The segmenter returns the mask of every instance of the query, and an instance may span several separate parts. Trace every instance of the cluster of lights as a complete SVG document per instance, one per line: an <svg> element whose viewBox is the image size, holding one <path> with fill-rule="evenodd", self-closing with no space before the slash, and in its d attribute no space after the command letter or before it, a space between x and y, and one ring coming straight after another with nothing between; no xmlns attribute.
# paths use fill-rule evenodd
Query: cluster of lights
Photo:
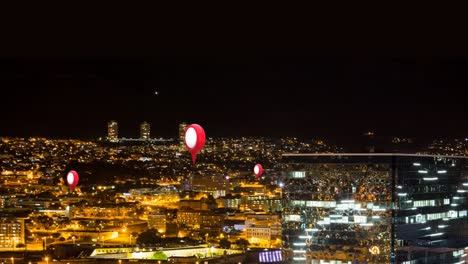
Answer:
<svg viewBox="0 0 468 264"><path fill-rule="evenodd" d="M372 255L376 255L380 254L380 250L379 247L375 246L374 246L370 248L369 251L369 253L370 251Z"/></svg>

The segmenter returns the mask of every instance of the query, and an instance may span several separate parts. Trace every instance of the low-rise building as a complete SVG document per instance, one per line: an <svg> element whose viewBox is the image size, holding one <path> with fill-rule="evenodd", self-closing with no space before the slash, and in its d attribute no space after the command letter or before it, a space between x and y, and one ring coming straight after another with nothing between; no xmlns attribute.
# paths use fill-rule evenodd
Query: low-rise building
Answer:
<svg viewBox="0 0 468 264"><path fill-rule="evenodd" d="M167 219L166 218L166 214L162 213L153 213L148 215L148 227L157 230L161 233L165 233L166 231L166 223Z"/></svg>
<svg viewBox="0 0 468 264"><path fill-rule="evenodd" d="M201 224L201 215L202 211L198 210L194 210L188 209L190 210L179 210L177 213L177 221L181 227L189 227L195 229L199 229Z"/></svg>
<svg viewBox="0 0 468 264"><path fill-rule="evenodd" d="M200 227L205 230L208 229L214 231L218 231L220 232L223 226L225 215L216 214L210 211L206 211L201 214L201 223Z"/></svg>
<svg viewBox="0 0 468 264"><path fill-rule="evenodd" d="M19 244L24 244L25 242L24 220L15 218L0 218L0 248L15 248Z"/></svg>
<svg viewBox="0 0 468 264"><path fill-rule="evenodd" d="M267 226L250 226L246 227L246 236L249 241L253 246L268 247L270 246L271 236L271 228Z"/></svg>

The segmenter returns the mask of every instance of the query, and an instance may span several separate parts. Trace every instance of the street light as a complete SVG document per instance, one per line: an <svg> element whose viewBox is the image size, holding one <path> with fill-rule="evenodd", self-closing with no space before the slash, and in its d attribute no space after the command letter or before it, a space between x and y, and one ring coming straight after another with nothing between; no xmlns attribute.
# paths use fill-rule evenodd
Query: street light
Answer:
<svg viewBox="0 0 468 264"><path fill-rule="evenodd" d="M14 257L11 257L11 260L12 264L14 264Z"/></svg>
<svg viewBox="0 0 468 264"><path fill-rule="evenodd" d="M49 263L49 258L47 256L45 259L47 264Z"/></svg>

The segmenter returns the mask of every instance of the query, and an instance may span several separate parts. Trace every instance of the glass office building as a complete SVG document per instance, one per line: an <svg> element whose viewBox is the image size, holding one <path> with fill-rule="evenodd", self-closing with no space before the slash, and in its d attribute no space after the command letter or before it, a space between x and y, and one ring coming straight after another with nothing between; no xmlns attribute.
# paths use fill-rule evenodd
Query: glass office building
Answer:
<svg viewBox="0 0 468 264"><path fill-rule="evenodd" d="M402 263L406 264L427 263L465 263L468 244L468 157L440 156L401 154L380 154L376 153L348 154L283 154L282 162L281 186L284 186L282 192L282 230L283 248L293 263Z"/></svg>

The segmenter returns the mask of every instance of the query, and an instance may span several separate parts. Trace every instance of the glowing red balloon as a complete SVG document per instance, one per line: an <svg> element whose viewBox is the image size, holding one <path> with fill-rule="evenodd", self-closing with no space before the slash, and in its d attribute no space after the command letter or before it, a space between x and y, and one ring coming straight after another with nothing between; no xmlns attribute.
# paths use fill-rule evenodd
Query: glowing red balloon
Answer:
<svg viewBox="0 0 468 264"><path fill-rule="evenodd" d="M254 173L256 177L257 180L260 176L261 176L263 172L263 168L261 164L256 164L254 167Z"/></svg>
<svg viewBox="0 0 468 264"><path fill-rule="evenodd" d="M196 158L197 153L201 151L204 146L206 139L205 133L203 129L200 125L196 124L191 124L186 128L185 135L185 139L184 141L185 145L192 156L192 160L193 164L195 164Z"/></svg>
<svg viewBox="0 0 468 264"><path fill-rule="evenodd" d="M79 181L79 177L77 172L73 170L71 170L67 175L67 182L69 186L71 191L73 192L74 188L75 188Z"/></svg>

